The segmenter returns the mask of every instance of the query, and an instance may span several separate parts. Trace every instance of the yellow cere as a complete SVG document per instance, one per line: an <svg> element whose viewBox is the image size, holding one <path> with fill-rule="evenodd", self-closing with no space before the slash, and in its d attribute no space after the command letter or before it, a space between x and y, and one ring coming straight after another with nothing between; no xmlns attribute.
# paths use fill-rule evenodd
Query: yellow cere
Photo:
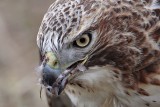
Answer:
<svg viewBox="0 0 160 107"><path fill-rule="evenodd" d="M46 55L47 59L48 57L48 62L47 63L50 67L54 69L58 69L59 67L59 63L54 53L52 52L47 52Z"/></svg>

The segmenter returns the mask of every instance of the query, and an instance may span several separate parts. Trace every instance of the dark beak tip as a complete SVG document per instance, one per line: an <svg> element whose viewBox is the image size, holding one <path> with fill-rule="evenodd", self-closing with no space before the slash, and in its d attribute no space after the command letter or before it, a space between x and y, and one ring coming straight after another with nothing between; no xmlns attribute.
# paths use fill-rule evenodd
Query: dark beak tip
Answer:
<svg viewBox="0 0 160 107"><path fill-rule="evenodd" d="M42 71L42 84L47 87L48 86L51 88L47 89L49 88L46 89L51 93L56 96L59 96L63 91L68 81L66 76L66 78L65 78L61 81L57 83L56 82L56 81L61 74L61 70L59 69L52 69L50 66L46 65L45 65Z"/></svg>
<svg viewBox="0 0 160 107"><path fill-rule="evenodd" d="M52 86L52 85L56 80L61 73L62 72L58 69L53 69L47 65L45 65L42 72L42 77L43 83L48 85L51 86Z"/></svg>
<svg viewBox="0 0 160 107"><path fill-rule="evenodd" d="M55 96L59 96L62 92L64 90L58 87L53 87L55 88L47 88L47 91L53 95Z"/></svg>

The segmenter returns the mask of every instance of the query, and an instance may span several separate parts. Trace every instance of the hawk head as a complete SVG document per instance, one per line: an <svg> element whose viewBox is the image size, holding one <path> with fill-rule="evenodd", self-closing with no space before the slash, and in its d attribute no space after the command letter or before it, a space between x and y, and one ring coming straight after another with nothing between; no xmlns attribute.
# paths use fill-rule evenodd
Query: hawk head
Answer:
<svg viewBox="0 0 160 107"><path fill-rule="evenodd" d="M58 95L63 91L67 84L76 84L76 80L91 79L95 82L82 83L86 85L92 84L92 86L95 86L97 80L100 88L100 82L113 80L114 82L114 77L120 76L126 78L120 78L115 81L122 81L126 83L130 84L135 81L130 80L130 76L134 78L135 77L134 73L144 68L151 63L155 61L160 54L158 43L158 39L154 39L152 36L157 29L159 25L155 23L160 23L159 18L153 10L150 2L138 0L72 0L59 0L51 5L44 17L38 34L37 41L38 46L40 51L41 61L41 70L42 68L41 77L41 81L44 86L53 94ZM154 51L152 59L145 59L148 57L149 53ZM94 75L90 75L87 73L94 73ZM82 85L77 82L78 86ZM107 75L110 79L107 80ZM146 63L142 64L144 60ZM104 74L107 72L109 74Z"/></svg>

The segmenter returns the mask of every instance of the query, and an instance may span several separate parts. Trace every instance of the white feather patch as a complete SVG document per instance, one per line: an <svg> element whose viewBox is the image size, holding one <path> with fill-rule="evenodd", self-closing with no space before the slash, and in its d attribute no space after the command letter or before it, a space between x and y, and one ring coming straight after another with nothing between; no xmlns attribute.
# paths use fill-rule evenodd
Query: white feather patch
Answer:
<svg viewBox="0 0 160 107"><path fill-rule="evenodd" d="M160 9L160 2L157 0L153 0L151 4L148 6L146 6L146 8L154 10L155 9Z"/></svg>

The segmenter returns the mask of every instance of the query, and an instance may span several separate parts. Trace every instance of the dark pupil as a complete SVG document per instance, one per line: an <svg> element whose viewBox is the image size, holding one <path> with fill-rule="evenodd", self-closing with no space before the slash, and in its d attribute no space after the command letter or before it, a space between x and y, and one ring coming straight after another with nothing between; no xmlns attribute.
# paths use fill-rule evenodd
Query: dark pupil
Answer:
<svg viewBox="0 0 160 107"><path fill-rule="evenodd" d="M81 38L80 41L81 43L85 43L86 41L86 39L85 38Z"/></svg>

